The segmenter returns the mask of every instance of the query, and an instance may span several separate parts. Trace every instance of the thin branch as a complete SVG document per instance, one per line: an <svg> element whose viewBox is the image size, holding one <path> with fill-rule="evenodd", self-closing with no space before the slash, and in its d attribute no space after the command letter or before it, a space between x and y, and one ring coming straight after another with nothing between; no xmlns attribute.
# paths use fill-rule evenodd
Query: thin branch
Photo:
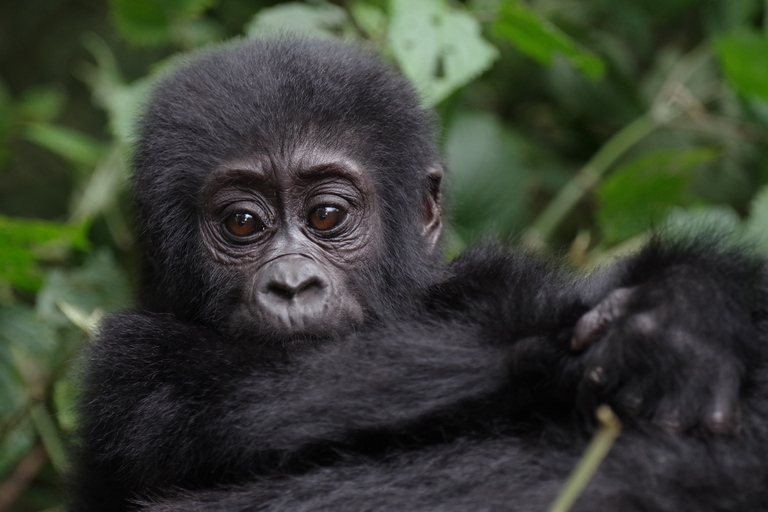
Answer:
<svg viewBox="0 0 768 512"><path fill-rule="evenodd" d="M646 137L660 128L664 127L685 113L702 113L703 105L701 98L695 98L683 84L712 57L706 45L700 45L680 60L670 72L651 103L648 112L627 125L604 144L595 154L560 191L533 223L523 237L523 243L535 249L541 248L551 237L557 228L572 210L616 163L629 150Z"/></svg>
<svg viewBox="0 0 768 512"><path fill-rule="evenodd" d="M35 478L44 467L48 459L47 453L43 445L38 443L31 449L17 465L11 474L0 486L0 512L6 510L15 503L27 487L33 482Z"/></svg>
<svg viewBox="0 0 768 512"><path fill-rule="evenodd" d="M64 472L66 468L66 451L55 422L50 412L44 403L38 403L33 405L30 411L30 417L56 470L60 473Z"/></svg>
<svg viewBox="0 0 768 512"><path fill-rule="evenodd" d="M597 411L597 417L601 424L600 428L594 436L587 449L561 491L558 497L550 508L548 512L566 512L570 510L577 500L612 447L622 428L621 422L607 405L601 405Z"/></svg>
<svg viewBox="0 0 768 512"><path fill-rule="evenodd" d="M542 246L552 235L556 229L568 214L599 181L602 177L625 152L658 128L658 124L651 116L646 114L640 117L625 127L604 144L600 149L547 206L528 230L524 236L524 243L534 248Z"/></svg>

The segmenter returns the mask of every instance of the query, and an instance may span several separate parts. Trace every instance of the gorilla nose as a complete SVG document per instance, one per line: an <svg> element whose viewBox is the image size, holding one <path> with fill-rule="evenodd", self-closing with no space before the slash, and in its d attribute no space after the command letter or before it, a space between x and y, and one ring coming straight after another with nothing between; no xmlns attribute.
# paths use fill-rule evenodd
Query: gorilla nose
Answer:
<svg viewBox="0 0 768 512"><path fill-rule="evenodd" d="M300 255L287 255L271 261L261 268L255 284L257 307L266 320L290 331L300 331L313 328L322 318L327 311L332 294L332 288L330 278L326 271L314 260Z"/></svg>
<svg viewBox="0 0 768 512"><path fill-rule="evenodd" d="M299 279L277 280L268 283L267 288L269 292L286 300L291 300L303 294L304 297L309 294L323 289L323 284L317 276L307 276L304 280L303 276L289 276L292 277L299 277Z"/></svg>

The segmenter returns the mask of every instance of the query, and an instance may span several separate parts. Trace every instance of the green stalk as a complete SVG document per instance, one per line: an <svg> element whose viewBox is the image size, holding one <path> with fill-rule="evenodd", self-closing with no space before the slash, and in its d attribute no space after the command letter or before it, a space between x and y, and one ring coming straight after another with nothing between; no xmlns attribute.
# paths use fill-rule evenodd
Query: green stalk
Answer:
<svg viewBox="0 0 768 512"><path fill-rule="evenodd" d="M595 154L567 185L561 189L557 196L552 200L524 235L524 242L533 247L539 247L551 237L557 227L575 206L592 188L609 169L632 147L655 130L659 125L650 114L645 114L626 126L601 147L599 151Z"/></svg>
<svg viewBox="0 0 768 512"><path fill-rule="evenodd" d="M610 408L606 405L601 405L597 411L597 416L601 424L600 428L593 438L590 444L555 501L550 508L548 512L568 512L581 494L608 453L619 434L622 427L621 423Z"/></svg>
<svg viewBox="0 0 768 512"><path fill-rule="evenodd" d="M38 402L31 407L30 412L31 419L36 429L54 467L58 472L63 473L66 468L66 454L64 446L50 412L44 403Z"/></svg>

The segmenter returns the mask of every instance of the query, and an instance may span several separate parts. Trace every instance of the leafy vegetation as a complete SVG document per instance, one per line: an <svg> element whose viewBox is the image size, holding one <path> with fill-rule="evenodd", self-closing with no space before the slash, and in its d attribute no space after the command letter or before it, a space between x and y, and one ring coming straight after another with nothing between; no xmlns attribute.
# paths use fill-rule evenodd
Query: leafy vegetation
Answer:
<svg viewBox="0 0 768 512"><path fill-rule="evenodd" d="M581 0L356 0L289 2L238 0L92 0L34 0L0 5L0 357L0 510L31 511L56 509L61 503L61 484L74 424L76 355L104 314L128 306L137 260L125 187L129 174L131 126L152 81L174 66L177 54L231 38L297 33L307 37L342 38L377 49L413 82L427 107L436 108L442 120L452 226L446 236L450 258L478 237L493 234L516 239L535 250L567 254L574 265L588 268L638 245L653 227L676 233L720 231L768 255L768 6L758 0Z"/></svg>

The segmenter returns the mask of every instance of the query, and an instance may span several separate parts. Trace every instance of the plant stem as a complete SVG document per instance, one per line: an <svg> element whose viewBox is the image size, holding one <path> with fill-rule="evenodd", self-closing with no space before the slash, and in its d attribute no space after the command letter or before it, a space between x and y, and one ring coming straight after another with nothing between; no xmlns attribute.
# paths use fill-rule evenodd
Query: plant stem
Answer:
<svg viewBox="0 0 768 512"><path fill-rule="evenodd" d="M38 403L33 405L30 411L30 416L51 461L55 469L61 473L65 472L66 466L66 454L64 446L50 412L44 403Z"/></svg>
<svg viewBox="0 0 768 512"><path fill-rule="evenodd" d="M589 482L601 463L608 453L621 431L622 425L611 409L606 405L601 405L597 411L597 417L601 424L600 428L594 436L587 449L555 501L550 508L548 512L566 512L570 510Z"/></svg>
<svg viewBox="0 0 768 512"><path fill-rule="evenodd" d="M655 130L659 125L649 113L638 118L617 133L580 169L576 175L558 194L548 205L524 235L524 242L533 247L539 247L550 238L557 227L573 208L626 151Z"/></svg>

